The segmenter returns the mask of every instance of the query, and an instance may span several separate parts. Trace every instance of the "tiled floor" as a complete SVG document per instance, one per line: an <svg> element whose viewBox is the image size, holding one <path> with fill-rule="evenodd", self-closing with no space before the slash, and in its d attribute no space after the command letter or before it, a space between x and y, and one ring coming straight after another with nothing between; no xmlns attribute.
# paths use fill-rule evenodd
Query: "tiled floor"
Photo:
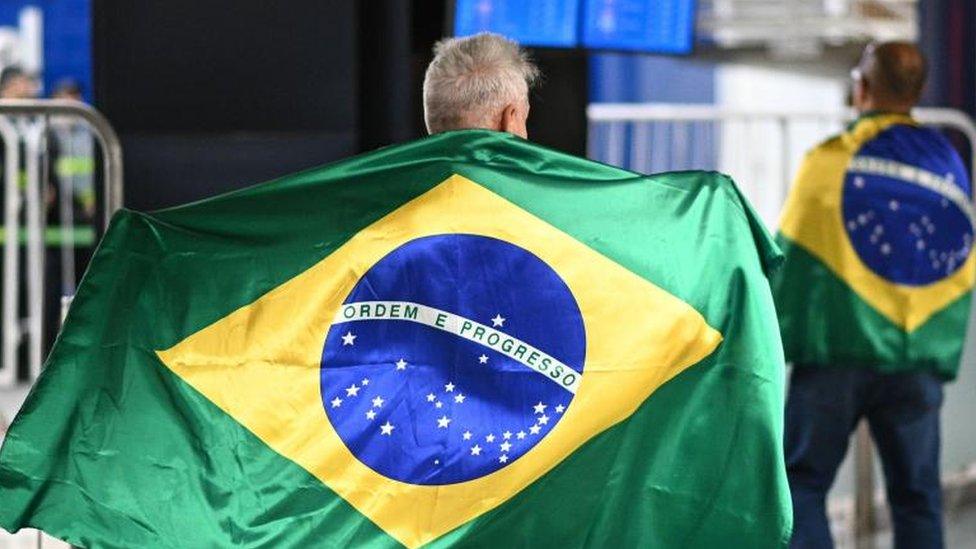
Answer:
<svg viewBox="0 0 976 549"><path fill-rule="evenodd" d="M971 505L948 514L946 518L946 549L976 549L976 505ZM875 535L873 549L893 549L892 533L888 530ZM854 549L856 546L852 538L842 538L836 540L836 549Z"/></svg>
<svg viewBox="0 0 976 549"><path fill-rule="evenodd" d="M948 517L947 547L953 549L976 549L976 505L970 505L964 510Z"/></svg>

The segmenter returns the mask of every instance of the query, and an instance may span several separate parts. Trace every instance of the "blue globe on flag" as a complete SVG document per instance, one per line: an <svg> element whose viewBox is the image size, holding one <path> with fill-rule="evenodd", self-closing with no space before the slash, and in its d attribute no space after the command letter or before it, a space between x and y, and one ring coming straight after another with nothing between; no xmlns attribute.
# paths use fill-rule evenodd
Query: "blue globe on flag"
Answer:
<svg viewBox="0 0 976 549"><path fill-rule="evenodd" d="M387 255L365 273L348 296L328 331L322 356L321 395L327 417L346 446L361 462L388 478L419 485L445 485L479 478L512 464L541 441L557 425L570 405L582 377L586 346L584 327L579 307L567 285L552 268L527 250L496 238L461 234L446 234L412 240Z"/></svg>
<svg viewBox="0 0 976 549"><path fill-rule="evenodd" d="M891 282L912 286L931 284L952 275L965 263L973 244L973 209L965 169L956 157L946 154L951 146L933 147L931 143L942 143L945 139L933 130L904 125L894 125L864 145L852 159L844 178L842 213L845 230L858 256L876 274Z"/></svg>

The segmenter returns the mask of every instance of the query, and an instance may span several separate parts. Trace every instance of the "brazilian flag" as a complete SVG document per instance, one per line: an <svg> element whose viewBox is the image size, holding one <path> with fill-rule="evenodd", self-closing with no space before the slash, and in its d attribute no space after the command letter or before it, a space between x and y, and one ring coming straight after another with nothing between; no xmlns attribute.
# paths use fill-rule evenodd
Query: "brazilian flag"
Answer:
<svg viewBox="0 0 976 549"><path fill-rule="evenodd" d="M780 260L778 251L728 177L714 173L690 172L647 177L552 151L510 135L482 130L439 134L191 205L146 214L124 210L116 216L84 280L45 370L9 433L0 455L0 526L12 531L30 525L84 547L497 547L783 547L789 537L791 516L781 448L784 363L765 269Z"/></svg>
<svg viewBox="0 0 976 549"><path fill-rule="evenodd" d="M949 380L956 376L970 312L971 295L976 275L976 256L973 252L973 208L968 173L952 145L937 131L921 127L906 115L877 113L861 117L845 133L824 142L807 155L795 179L783 215L778 240L786 255L785 265L772 278L787 359L795 363L874 368L880 372L927 371Z"/></svg>

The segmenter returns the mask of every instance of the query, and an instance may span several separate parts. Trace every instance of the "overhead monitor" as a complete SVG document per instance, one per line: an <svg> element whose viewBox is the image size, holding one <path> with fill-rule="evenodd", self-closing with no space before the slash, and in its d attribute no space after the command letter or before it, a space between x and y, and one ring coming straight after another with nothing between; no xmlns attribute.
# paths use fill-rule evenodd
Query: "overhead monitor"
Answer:
<svg viewBox="0 0 976 549"><path fill-rule="evenodd" d="M583 19L581 27L581 45L587 48L637 51L655 53L690 53L692 49L695 19L695 0L583 0Z"/></svg>
<svg viewBox="0 0 976 549"><path fill-rule="evenodd" d="M455 0L453 16L453 35L458 36L467 36L485 31L494 32L508 37L524 45L544 47L574 47L578 45L578 31L580 11L580 0Z"/></svg>

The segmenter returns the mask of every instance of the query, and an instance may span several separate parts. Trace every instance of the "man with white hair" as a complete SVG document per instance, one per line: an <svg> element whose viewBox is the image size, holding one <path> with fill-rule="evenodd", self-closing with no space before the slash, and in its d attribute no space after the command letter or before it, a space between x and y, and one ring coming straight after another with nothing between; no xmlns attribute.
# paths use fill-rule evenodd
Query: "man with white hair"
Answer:
<svg viewBox="0 0 976 549"><path fill-rule="evenodd" d="M784 548L791 519L782 440L783 358L766 271L780 254L728 176L700 171L644 176L547 148L525 140L529 87L539 72L515 44L493 34L440 43L424 84L428 136L194 204L145 214L124 210L115 217L83 281L45 371L0 451L0 529L35 527L77 545L231 547L255 540L272 547L336 546L571 547ZM145 438L146 420L166 431ZM179 471L160 475L159 465L177 462ZM106 407L104 395L128 395ZM239 483L242 462L249 482ZM259 505L273 491L273 505Z"/></svg>
<svg viewBox="0 0 976 549"><path fill-rule="evenodd" d="M436 44L434 50L435 55L426 72L423 87L424 114L428 132L432 134L458 129L485 129L508 132L523 138L527 137L526 123L529 112L528 92L539 76L539 70L531 61L526 51L514 42L494 33L481 33L470 37L445 39Z"/></svg>

